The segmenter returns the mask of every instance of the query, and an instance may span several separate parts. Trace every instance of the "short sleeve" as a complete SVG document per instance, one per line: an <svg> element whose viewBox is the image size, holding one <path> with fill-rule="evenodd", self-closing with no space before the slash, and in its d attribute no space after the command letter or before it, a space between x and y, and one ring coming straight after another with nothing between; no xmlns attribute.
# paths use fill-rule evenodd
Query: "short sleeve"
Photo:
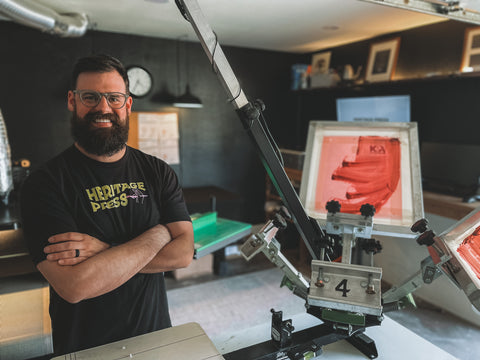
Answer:
<svg viewBox="0 0 480 360"><path fill-rule="evenodd" d="M164 163L163 180L163 184L161 194L161 221L165 224L178 221L191 221L183 196L183 192L178 180L177 176L171 167Z"/></svg>

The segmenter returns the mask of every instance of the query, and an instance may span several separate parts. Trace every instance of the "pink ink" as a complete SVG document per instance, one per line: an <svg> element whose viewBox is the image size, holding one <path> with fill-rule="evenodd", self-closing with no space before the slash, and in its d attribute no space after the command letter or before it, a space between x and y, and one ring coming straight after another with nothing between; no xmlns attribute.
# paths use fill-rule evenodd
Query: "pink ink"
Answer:
<svg viewBox="0 0 480 360"><path fill-rule="evenodd" d="M367 202L375 207L377 217L388 217L392 219L401 219L402 213L402 204L400 180L400 166L401 154L400 141L396 138L373 136L363 136L361 137L325 137L322 147L322 152L317 187L316 210L324 208L327 201L335 200L340 202L342 212L358 214L361 206ZM323 166L322 161L326 161L328 165Z"/></svg>
<svg viewBox="0 0 480 360"><path fill-rule="evenodd" d="M475 230L471 235L467 237L457 249L457 251L461 256L470 266L470 267L474 272L479 279L480 277L480 226L475 229Z"/></svg>

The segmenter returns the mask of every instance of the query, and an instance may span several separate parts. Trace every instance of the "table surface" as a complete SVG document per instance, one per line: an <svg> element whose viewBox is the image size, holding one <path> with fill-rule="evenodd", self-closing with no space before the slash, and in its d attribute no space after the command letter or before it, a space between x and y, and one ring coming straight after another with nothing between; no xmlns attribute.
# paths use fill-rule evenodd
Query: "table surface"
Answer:
<svg viewBox="0 0 480 360"><path fill-rule="evenodd" d="M386 316L381 325L367 328L365 334L374 340L378 351L378 359L399 360L411 359L420 360L455 360L457 358L436 346L404 327L387 316ZM262 324L249 329L243 330L233 334L225 334L211 339L219 351L224 354L265 341L269 340L270 328L270 324ZM323 352L320 358L327 360L363 360L368 358L346 340L341 340L323 347ZM310 327L321 324L320 320L306 313L292 316L292 322L296 332Z"/></svg>

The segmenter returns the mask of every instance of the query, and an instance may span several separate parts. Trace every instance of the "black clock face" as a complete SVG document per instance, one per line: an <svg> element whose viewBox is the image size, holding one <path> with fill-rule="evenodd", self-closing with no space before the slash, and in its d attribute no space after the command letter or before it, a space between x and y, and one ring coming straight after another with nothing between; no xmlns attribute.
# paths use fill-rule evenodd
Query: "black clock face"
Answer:
<svg viewBox="0 0 480 360"><path fill-rule="evenodd" d="M133 66L127 69L127 73L129 80L129 91L133 96L137 97L141 97L145 96L149 93L152 88L153 84L153 80L151 75L148 71L141 67Z"/></svg>

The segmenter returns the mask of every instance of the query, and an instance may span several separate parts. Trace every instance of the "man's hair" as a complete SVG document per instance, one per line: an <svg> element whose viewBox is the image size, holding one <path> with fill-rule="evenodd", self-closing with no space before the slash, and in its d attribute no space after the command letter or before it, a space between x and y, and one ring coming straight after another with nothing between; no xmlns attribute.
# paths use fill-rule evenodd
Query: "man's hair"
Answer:
<svg viewBox="0 0 480 360"><path fill-rule="evenodd" d="M72 83L73 89L75 89L78 77L81 73L88 72L95 72L102 73L106 72L117 71L123 79L125 83L126 89L126 93L129 94L129 81L127 73L125 68L121 62L117 59L109 55L101 54L95 54L97 55L92 55L79 59L76 63L73 70L72 77Z"/></svg>

